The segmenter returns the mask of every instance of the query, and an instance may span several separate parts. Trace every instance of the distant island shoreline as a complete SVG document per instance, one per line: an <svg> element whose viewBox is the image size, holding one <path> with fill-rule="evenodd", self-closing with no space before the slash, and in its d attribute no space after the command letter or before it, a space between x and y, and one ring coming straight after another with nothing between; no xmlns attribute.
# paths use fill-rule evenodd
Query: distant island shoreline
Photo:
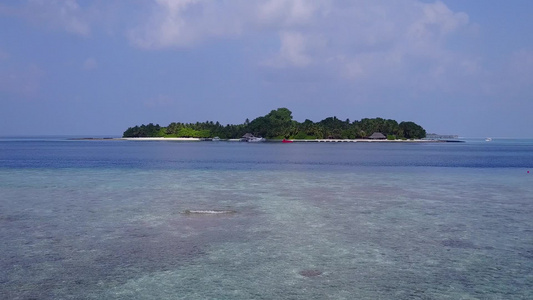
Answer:
<svg viewBox="0 0 533 300"><path fill-rule="evenodd" d="M463 141L455 140L419 139L409 139L405 140L401 139L390 140L384 139L290 139L286 140L274 139L266 139L265 142L274 143L281 143L284 141L288 141L296 143L365 143L417 143L452 142L461 142ZM119 140L138 141L176 141L191 142L212 141L212 139L206 138L178 138L156 137L140 138L119 138ZM234 142L241 142L241 139L229 139L225 140L221 140L219 141Z"/></svg>
<svg viewBox="0 0 533 300"><path fill-rule="evenodd" d="M410 139L406 140L398 139L394 140L380 139L291 139L286 141L297 143L430 143L463 142L465 141L450 139ZM114 138L97 138L87 137L85 138L71 138L70 140L102 141L107 141L112 140L117 141L121 140L126 141L156 141L195 142L214 141L210 138L206 138L162 137L154 137ZM270 143L282 143L284 140L277 139L266 139L265 142ZM221 139L220 142L241 142L241 139Z"/></svg>
<svg viewBox="0 0 533 300"><path fill-rule="evenodd" d="M426 130L421 126L411 121L403 121L399 123L393 119L373 118L366 118L352 122L348 119L343 121L335 117L329 117L317 123L307 119L303 122L293 121L292 112L286 108L279 108L263 116L258 117L251 121L247 118L243 124L228 124L224 126L218 122L211 121L191 123L172 122L166 127L151 123L144 125L129 127L123 134L122 138L126 139L190 141L218 140L256 142L260 141L267 141L271 142L280 141L289 143L294 142L412 142L444 141L449 139L439 138L432 138L426 139ZM451 137L453 142L453 136L441 136L445 137Z"/></svg>

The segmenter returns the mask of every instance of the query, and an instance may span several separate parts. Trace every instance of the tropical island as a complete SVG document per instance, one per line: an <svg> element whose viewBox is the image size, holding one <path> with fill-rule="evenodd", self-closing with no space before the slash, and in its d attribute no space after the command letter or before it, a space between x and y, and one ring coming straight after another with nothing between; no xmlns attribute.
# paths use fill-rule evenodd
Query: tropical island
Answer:
<svg viewBox="0 0 533 300"><path fill-rule="evenodd" d="M264 116L258 117L251 121L247 118L243 124L229 124L224 126L218 122L206 121L207 122L187 123L173 122L165 127L152 123L145 125L130 127L122 134L124 138L150 137L171 138L203 138L238 139L248 134L274 140L290 139L299 140L332 139L364 139L378 133L381 138L389 140L396 140L421 139L426 137L426 130L416 123L409 121L403 121L399 123L395 120L379 118L365 118L358 121L342 120L335 117L329 117L318 122L314 122L308 119L301 123L292 119L292 111L286 108L278 108Z"/></svg>

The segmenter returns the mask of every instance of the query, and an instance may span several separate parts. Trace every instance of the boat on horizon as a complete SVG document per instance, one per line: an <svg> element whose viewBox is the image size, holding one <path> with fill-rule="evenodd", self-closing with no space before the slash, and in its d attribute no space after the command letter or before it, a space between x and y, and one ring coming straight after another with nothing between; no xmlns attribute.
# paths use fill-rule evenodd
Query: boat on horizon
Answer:
<svg viewBox="0 0 533 300"><path fill-rule="evenodd" d="M490 138L486 138L485 141L488 142L492 141L492 138L488 137Z"/></svg>
<svg viewBox="0 0 533 300"><path fill-rule="evenodd" d="M261 137L257 137L250 133L247 133L241 137L240 141L247 142L262 142L266 141L266 139Z"/></svg>

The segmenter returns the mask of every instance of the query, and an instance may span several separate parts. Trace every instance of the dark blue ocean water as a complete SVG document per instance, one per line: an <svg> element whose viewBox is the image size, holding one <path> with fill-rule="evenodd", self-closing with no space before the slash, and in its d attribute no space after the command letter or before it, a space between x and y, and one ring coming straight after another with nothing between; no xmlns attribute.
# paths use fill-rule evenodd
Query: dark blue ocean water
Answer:
<svg viewBox="0 0 533 300"><path fill-rule="evenodd" d="M140 141L3 138L0 144L0 298L11 299L533 299L533 142L529 140L469 140L465 143L309 143L301 144L261 143Z"/></svg>
<svg viewBox="0 0 533 300"><path fill-rule="evenodd" d="M379 167L389 166L400 167L455 167L478 168L524 168L533 167L533 140L507 140L488 142L475 140L465 143L428 143L424 144L408 143L383 144L379 143L298 143L288 145L276 143L253 144L229 143L217 143L137 141L107 141L51 139L1 139L1 167L24 168L133 168L162 169L188 168L197 169L260 169L291 170L299 166L307 168L322 167L360 167L364 166Z"/></svg>

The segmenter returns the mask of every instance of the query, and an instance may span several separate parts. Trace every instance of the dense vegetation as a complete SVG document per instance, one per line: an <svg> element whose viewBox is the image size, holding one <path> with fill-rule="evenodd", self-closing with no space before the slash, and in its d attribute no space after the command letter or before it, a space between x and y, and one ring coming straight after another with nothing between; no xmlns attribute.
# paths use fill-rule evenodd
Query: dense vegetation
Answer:
<svg viewBox="0 0 533 300"><path fill-rule="evenodd" d="M365 138L379 131L390 139L411 139L422 138L426 137L426 131L419 125L413 122L403 122L399 123L395 120L378 118L365 118L359 121L340 120L335 117L329 117L317 123L307 119L302 123L292 120L292 112L286 108L280 108L251 121L247 119L243 124L222 126L219 122L213 123L212 121L192 123L172 123L165 127L152 124L130 127L124 132L123 137L184 137L211 138L217 136L223 139L241 138L247 132L270 139L280 139L284 138L295 139L348 139Z"/></svg>

